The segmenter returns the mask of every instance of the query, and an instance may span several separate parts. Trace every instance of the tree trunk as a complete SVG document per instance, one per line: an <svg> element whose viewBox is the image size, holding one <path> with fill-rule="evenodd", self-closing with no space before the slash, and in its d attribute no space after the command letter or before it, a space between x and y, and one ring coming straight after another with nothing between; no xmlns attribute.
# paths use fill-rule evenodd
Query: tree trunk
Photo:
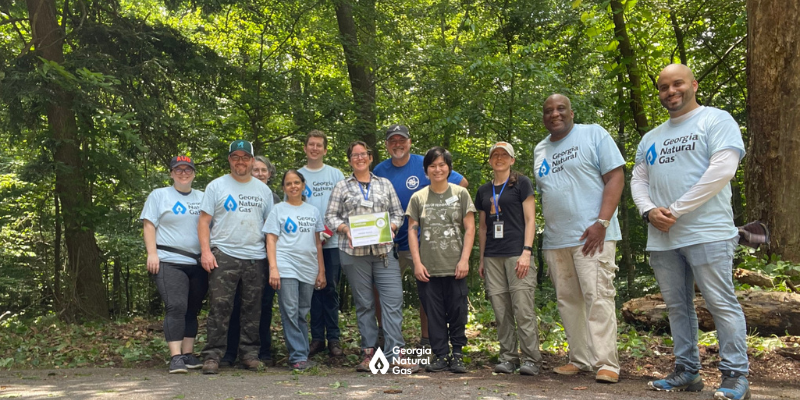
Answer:
<svg viewBox="0 0 800 400"><path fill-rule="evenodd" d="M630 87L630 105L638 133L642 136L649 130L649 124L644 109L641 93L641 81L636 57L635 57L632 45L628 35L624 15L624 7L620 1L616 0L610 1L612 17L614 24L614 34L619 43L618 47L622 57L621 62L626 66Z"/></svg>
<svg viewBox="0 0 800 400"><path fill-rule="evenodd" d="M85 317L89 318L108 317L107 299L99 266L99 251L89 217L92 206L89 187L83 175L76 117L72 108L72 96L56 84L51 84L49 89L52 96L47 103L47 116L55 144L54 159L56 166L56 179L55 190L61 202L65 239L67 248L69 281L73 286L65 289L71 294L64 297L65 312L63 316L67 318ZM64 34L57 22L55 4L54 0L26 0L36 53L44 59L61 64L64 60L63 48L64 42Z"/></svg>
<svg viewBox="0 0 800 400"><path fill-rule="evenodd" d="M800 116L797 111L800 107L800 23L800 8L795 1L773 0L749 0L747 4L748 26L747 82L748 92L748 129L750 133L749 153L746 164L746 198L750 220L759 220L769 227L771 234L770 253L781 255L784 261L800 262L800 215L797 211L800 192Z"/></svg>

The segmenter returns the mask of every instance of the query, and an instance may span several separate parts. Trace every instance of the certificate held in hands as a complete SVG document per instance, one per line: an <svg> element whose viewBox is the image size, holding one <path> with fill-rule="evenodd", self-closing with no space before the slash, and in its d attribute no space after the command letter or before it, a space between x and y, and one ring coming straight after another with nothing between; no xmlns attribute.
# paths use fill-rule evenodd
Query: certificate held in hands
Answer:
<svg viewBox="0 0 800 400"><path fill-rule="evenodd" d="M392 242L391 226L388 212L376 213L352 216L349 217L349 225L352 242L353 247L365 246Z"/></svg>

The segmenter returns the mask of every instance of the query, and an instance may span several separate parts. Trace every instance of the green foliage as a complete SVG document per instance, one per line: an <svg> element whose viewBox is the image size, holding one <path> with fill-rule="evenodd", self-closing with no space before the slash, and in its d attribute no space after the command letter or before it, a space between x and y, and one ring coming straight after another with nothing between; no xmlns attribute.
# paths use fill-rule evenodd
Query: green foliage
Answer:
<svg viewBox="0 0 800 400"><path fill-rule="evenodd" d="M743 246L739 246L736 255L736 259L739 260L738 267L745 269L759 272L773 279L777 284L774 289L775 290L786 292L795 292L792 288L794 282L800 281L800 264L790 262L781 260L780 256L776 254L770 255L759 255L755 249ZM742 289L748 289L750 285L742 284Z"/></svg>

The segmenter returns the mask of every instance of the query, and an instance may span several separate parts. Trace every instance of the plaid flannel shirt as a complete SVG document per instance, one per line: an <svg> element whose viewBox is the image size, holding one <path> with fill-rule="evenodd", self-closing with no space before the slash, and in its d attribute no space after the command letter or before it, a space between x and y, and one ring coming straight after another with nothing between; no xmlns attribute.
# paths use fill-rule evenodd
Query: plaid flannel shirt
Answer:
<svg viewBox="0 0 800 400"><path fill-rule="evenodd" d="M361 203L364 198L361 185L352 174L336 184L331 194L325 216L325 224L336 231L341 224L348 224L348 216L385 212L389 212L390 222L399 228L403 224L404 212L399 199L390 181L370 173L371 178L369 192L369 199L374 205L370 208L362 206ZM393 243L381 244L351 248L346 236L342 234L339 241L339 249L352 256L361 256L370 255L383 256L391 251Z"/></svg>

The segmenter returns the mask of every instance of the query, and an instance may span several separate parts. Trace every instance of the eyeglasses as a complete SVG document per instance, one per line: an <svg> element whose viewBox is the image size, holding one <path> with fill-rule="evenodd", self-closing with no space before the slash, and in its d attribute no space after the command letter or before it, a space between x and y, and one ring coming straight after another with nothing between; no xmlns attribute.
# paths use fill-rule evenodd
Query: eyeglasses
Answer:
<svg viewBox="0 0 800 400"><path fill-rule="evenodd" d="M230 155L229 157L231 160L236 162L241 161L250 161L253 157L249 155L237 156L239 155Z"/></svg>
<svg viewBox="0 0 800 400"><path fill-rule="evenodd" d="M194 173L195 171L192 169L189 168L185 169L173 169L172 171L177 175L190 175Z"/></svg>
<svg viewBox="0 0 800 400"><path fill-rule="evenodd" d="M357 153L351 154L351 159L356 160L354 159L368 158L370 154L367 152L363 152L365 153Z"/></svg>

